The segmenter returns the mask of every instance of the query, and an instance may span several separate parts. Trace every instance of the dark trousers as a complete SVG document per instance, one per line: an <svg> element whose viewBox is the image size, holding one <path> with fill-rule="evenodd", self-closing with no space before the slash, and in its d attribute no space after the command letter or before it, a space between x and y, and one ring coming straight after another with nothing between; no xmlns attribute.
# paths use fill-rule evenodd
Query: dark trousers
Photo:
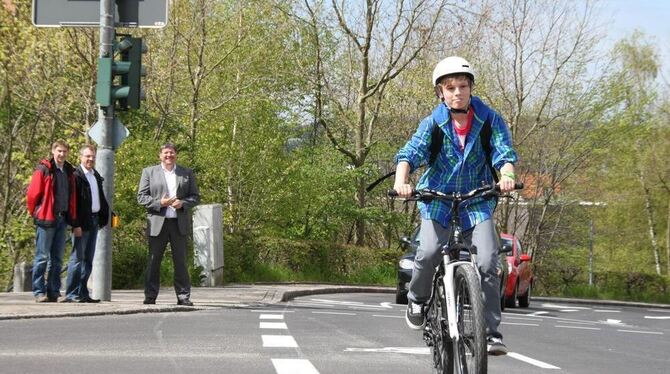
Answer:
<svg viewBox="0 0 670 374"><path fill-rule="evenodd" d="M166 218L163 224L160 234L156 237L148 236L149 252L145 284L145 298L150 299L156 299L159 293L160 281L160 269L163 256L168 242L170 243L171 250L174 266L174 287L176 295L179 300L189 299L191 287L189 275L186 264L186 258L187 236L181 234L178 227L178 223L176 218L172 219Z"/></svg>

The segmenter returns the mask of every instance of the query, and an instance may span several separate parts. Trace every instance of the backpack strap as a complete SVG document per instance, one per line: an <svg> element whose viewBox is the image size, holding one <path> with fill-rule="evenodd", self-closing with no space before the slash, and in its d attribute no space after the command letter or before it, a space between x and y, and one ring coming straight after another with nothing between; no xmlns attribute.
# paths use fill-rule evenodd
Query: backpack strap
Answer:
<svg viewBox="0 0 670 374"><path fill-rule="evenodd" d="M431 137L430 152L428 164L433 165L437 158L441 150L443 143L444 133L438 124L434 122L434 126L431 133Z"/></svg>
<svg viewBox="0 0 670 374"><path fill-rule="evenodd" d="M493 177L495 183L499 183L499 178L497 172L492 164L492 156L491 143L492 130L490 121L487 119L484 123L482 128L480 132L480 139L486 158L486 163L490 170Z"/></svg>

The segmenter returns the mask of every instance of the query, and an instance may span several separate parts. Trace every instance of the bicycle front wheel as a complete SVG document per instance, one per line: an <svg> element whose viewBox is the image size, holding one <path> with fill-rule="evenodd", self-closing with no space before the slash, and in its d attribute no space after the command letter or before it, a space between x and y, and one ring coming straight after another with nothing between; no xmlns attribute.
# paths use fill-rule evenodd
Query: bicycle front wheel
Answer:
<svg viewBox="0 0 670 374"><path fill-rule="evenodd" d="M486 335L483 304L480 282L474 267L466 265L457 267L454 279L458 331L460 337L458 344L454 344L454 364L456 373L482 374L487 373L488 359L486 349Z"/></svg>

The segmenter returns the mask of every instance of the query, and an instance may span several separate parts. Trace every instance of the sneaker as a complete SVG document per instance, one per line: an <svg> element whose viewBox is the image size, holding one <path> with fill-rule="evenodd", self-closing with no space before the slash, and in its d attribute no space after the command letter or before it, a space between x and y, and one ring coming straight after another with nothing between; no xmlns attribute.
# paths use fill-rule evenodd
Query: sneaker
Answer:
<svg viewBox="0 0 670 374"><path fill-rule="evenodd" d="M507 347L503 343L501 338L493 337L489 337L487 340L487 351L489 355L497 356L504 355L508 353Z"/></svg>
<svg viewBox="0 0 670 374"><path fill-rule="evenodd" d="M411 299L408 303L408 307L406 313L405 319L407 324L411 329L418 330L425 328L425 323L424 308L423 304L414 303Z"/></svg>

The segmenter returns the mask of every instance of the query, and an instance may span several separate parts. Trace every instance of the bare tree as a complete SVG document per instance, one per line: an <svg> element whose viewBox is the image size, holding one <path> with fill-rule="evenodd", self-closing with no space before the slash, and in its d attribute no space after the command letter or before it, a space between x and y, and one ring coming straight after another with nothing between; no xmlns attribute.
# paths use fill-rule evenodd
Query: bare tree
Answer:
<svg viewBox="0 0 670 374"><path fill-rule="evenodd" d="M317 42L315 94L316 121L324 130L327 137L335 149L346 157L351 168L358 169L364 166L378 130L380 113L387 85L409 67L433 39L436 26L447 8L447 0L434 0L385 2L380 0L352 1L332 0L328 9L322 2L305 0L309 15L305 21L311 24L316 34L328 33L337 41L335 53L330 53L330 60L324 60L323 45ZM367 180L359 175L356 182L356 202L359 209L366 208L365 184ZM357 218L355 224L355 242L363 245L366 230L364 218Z"/></svg>
<svg viewBox="0 0 670 374"><path fill-rule="evenodd" d="M601 99L593 93L601 82L603 75L589 75L587 69L598 57L595 47L599 39L599 34L593 18L594 7L591 2L558 2L546 0L506 0L491 4L491 9L486 14L486 34L477 49L476 65L481 71L477 91L500 112L509 124L515 146L522 156L517 175L526 177L527 188L531 191L525 195L530 201L525 209L515 209L510 205L501 205L499 222L504 229L526 222L520 228L528 249L532 252L541 244L546 246L557 221L548 217L564 211L560 208L553 208L562 184L584 165L593 149L590 136L596 128L598 116L603 111L595 105Z"/></svg>

